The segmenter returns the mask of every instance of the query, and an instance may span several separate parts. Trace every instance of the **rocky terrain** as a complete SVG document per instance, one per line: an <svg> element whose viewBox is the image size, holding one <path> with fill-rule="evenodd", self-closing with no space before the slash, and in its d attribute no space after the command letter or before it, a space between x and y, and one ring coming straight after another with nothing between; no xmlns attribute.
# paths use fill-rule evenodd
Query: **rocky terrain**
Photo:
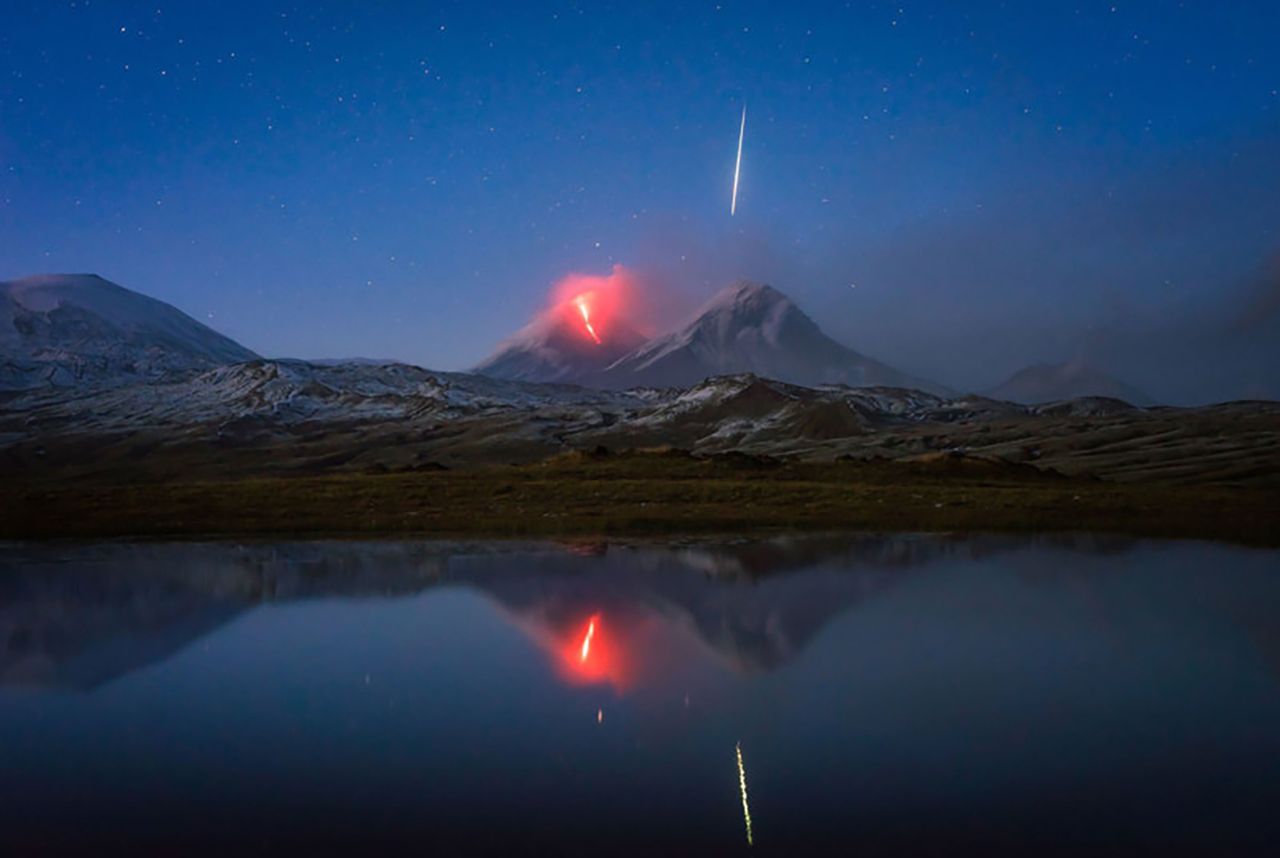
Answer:
<svg viewBox="0 0 1280 858"><path fill-rule="evenodd" d="M401 470L531 462L569 450L674 448L702 456L731 453L805 460L918 458L941 454L981 458L1109 479L1276 485L1280 478L1280 403L1242 401L1198 408L1138 408L1118 400L1090 397L1031 406L973 396L944 397L906 388L827 386L807 388L749 375L715 377L687 388L604 391L578 387L501 381L471 374L436 373L402 364L319 364L259 360L210 370L185 380L84 389L48 388L14 394L0 405L0 464L9 476L36 476L52 468L63 474L212 475Z"/></svg>

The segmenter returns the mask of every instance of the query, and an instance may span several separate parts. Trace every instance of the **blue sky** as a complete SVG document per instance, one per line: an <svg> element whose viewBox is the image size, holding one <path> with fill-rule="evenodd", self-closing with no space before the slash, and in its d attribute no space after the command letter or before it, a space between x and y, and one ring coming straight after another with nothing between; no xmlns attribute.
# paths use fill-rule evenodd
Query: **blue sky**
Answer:
<svg viewBox="0 0 1280 858"><path fill-rule="evenodd" d="M682 309L738 277L767 281L791 295L833 335L880 359L959 387L983 388L1028 362L1085 357L1170 400L1277 394L1274 300L1280 207L1280 6L1274 3L367 3L111 3L9 2L0 47L0 279L47 271L90 271L165 300L268 356L391 356L446 370L473 364L543 304L551 283L571 272L605 273L616 262L646 273ZM738 215L727 215L738 120L745 101L748 117Z"/></svg>

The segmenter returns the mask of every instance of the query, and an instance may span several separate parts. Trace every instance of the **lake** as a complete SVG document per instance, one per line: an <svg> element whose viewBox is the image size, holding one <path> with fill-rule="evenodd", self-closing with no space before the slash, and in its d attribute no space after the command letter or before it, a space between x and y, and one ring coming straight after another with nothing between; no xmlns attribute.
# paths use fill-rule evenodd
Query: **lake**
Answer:
<svg viewBox="0 0 1280 858"><path fill-rule="evenodd" d="M1267 853L1280 832L1280 553L1218 544L1095 537L860 535L668 543L337 542L0 546L0 850L5 853L417 851L426 854L1006 854Z"/></svg>

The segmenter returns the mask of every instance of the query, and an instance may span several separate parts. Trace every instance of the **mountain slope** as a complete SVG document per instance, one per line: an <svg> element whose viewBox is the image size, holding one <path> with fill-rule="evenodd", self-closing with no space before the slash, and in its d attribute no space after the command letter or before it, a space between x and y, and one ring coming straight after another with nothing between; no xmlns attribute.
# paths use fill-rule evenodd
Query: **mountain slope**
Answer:
<svg viewBox="0 0 1280 858"><path fill-rule="evenodd" d="M0 389L17 390L46 386L68 386L81 383L122 383L206 370L215 366L251 360L257 355L164 302L133 292L95 275L67 275L51 274L0 282Z"/></svg>
<svg viewBox="0 0 1280 858"><path fill-rule="evenodd" d="M658 337L608 367L594 382L607 388L692 386L711 376L748 373L800 385L845 384L852 386L876 385L917 388L939 393L946 391L937 384L911 377L848 348L830 338L784 294L768 286L742 282L719 292L691 323L667 335Z"/></svg>
<svg viewBox="0 0 1280 858"><path fill-rule="evenodd" d="M1134 405L1152 405L1155 401L1143 392L1080 360L1058 364L1036 364L1017 371L1001 384L985 393L992 398L1026 404L1042 403L1086 397L1107 397L1121 400Z"/></svg>

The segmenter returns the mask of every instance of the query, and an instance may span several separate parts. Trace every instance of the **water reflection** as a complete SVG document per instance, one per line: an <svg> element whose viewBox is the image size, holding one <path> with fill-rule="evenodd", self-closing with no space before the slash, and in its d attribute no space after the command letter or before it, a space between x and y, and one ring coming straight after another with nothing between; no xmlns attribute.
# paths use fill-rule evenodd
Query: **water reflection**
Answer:
<svg viewBox="0 0 1280 858"><path fill-rule="evenodd" d="M899 582L914 569L948 558L980 558L1032 544L1028 537L927 538L866 536L780 539L667 545L425 543L157 544L74 547L7 547L0 556L0 684L90 689L163 660L258 606L332 597L354 599L410 596L443 587L473 587L501 606L513 623L560 660L566 679L624 688L660 669L667 650L661 638L691 632L730 669L745 673L775 669L793 658L830 619ZM1084 537L1064 542L1060 536L1052 541L1078 551L1125 550L1133 543ZM607 636L596 628L606 614L610 622Z"/></svg>
<svg viewBox="0 0 1280 858"><path fill-rule="evenodd" d="M146 851L226 850L243 842L362 848L378 842L444 852L713 854L729 850L879 854L1209 850L1241 855L1280 833L1268 810L1280 799L1280 697L1275 554L1221 546L1074 537L902 535L639 544L339 543L0 547L0 853L87 851L107 835Z"/></svg>

